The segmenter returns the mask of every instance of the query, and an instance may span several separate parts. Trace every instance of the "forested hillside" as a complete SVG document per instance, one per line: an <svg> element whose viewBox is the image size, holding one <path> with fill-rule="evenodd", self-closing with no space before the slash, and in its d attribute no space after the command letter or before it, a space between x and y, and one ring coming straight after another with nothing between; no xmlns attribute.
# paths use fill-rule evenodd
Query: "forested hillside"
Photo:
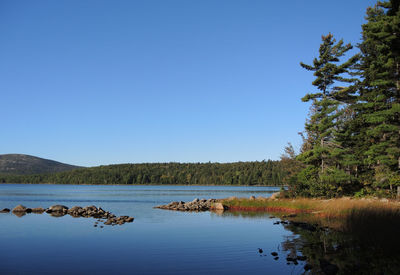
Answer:
<svg viewBox="0 0 400 275"><path fill-rule="evenodd" d="M159 163L137 164L127 164L103 166L88 168L83 168L71 171L51 174L23 175L0 175L0 182L5 183L44 183L67 184L176 184L199 185L281 185L285 172L283 171L279 161L270 161L254 162L220 163Z"/></svg>

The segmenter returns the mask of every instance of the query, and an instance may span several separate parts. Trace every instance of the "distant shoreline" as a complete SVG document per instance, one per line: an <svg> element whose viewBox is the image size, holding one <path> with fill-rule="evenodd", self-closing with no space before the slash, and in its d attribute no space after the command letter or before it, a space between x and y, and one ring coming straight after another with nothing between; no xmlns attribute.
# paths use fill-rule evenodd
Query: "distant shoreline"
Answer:
<svg viewBox="0 0 400 275"><path fill-rule="evenodd" d="M289 186L279 185L280 186L272 185L227 185L209 184L205 185L183 184L100 184L102 183L96 184L79 184L51 183L0 183L0 185L7 184L29 185L66 185L70 186L72 185L81 186L79 185L88 186L93 186L97 185L106 186L219 186L224 187L222 186L229 187L274 187L279 188L283 187L286 188Z"/></svg>

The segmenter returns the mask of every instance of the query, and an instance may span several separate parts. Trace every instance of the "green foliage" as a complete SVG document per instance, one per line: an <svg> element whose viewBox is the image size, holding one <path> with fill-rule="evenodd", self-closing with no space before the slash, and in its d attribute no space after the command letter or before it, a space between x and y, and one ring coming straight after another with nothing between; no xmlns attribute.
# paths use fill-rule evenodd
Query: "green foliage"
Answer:
<svg viewBox="0 0 400 275"><path fill-rule="evenodd" d="M360 74L363 78L360 88L359 101L353 106L357 114L355 121L362 123L362 127L358 134L360 143L363 144L363 154L359 155L366 167L365 172L370 176L365 178L365 183L377 193L382 193L383 188L392 191L392 187L398 185L397 179L400 175L400 76L400 18L399 1L382 2L378 2L375 6L367 10L367 23L363 25L363 42L359 45L362 55Z"/></svg>
<svg viewBox="0 0 400 275"><path fill-rule="evenodd" d="M269 160L260 162L214 163L167 163L127 164L103 166L88 168L83 168L61 173L34 175L0 175L0 183L44 183L67 184L168 184L191 185L281 185L285 172L282 168L279 161L273 161Z"/></svg>
<svg viewBox="0 0 400 275"><path fill-rule="evenodd" d="M307 166L296 175L296 181L292 180L291 188L294 194L310 196L325 196L329 197L355 194L359 196L370 194L393 197L395 193L395 187L400 185L400 7L400 1L393 0L389 2L379 2L373 7L367 10L367 23L362 26L362 41L358 46L361 52L343 62L339 59L350 49L351 45L344 45L342 40L337 43L331 34L322 37L322 43L319 49L319 57L315 58L312 65L300 64L304 68L314 72L315 79L312 84L317 88L318 92L306 94L302 99L305 103L311 100L312 104L309 118L306 123L301 154L296 158ZM344 87L336 85L340 82L347 83Z"/></svg>
<svg viewBox="0 0 400 275"><path fill-rule="evenodd" d="M302 190L300 195L317 196L336 196L342 194L344 189L342 185L347 184L350 178L341 168L340 164L342 157L346 152L338 141L337 133L342 127L347 106L342 101L345 99L343 89L348 93L354 91L349 87L339 87L337 83L352 83L358 80L347 76L353 74L354 67L360 56L356 55L344 62L340 63L343 55L353 47L349 44L345 45L342 39L337 44L331 33L326 36L322 36L322 43L319 50L319 57L314 59L313 65L307 65L301 62L301 66L306 69L314 72L315 79L312 84L319 90L312 94L308 94L302 98L303 102L312 101L310 116L305 125L304 143L301 154L296 158L307 166L298 176L298 180L302 187L296 189Z"/></svg>

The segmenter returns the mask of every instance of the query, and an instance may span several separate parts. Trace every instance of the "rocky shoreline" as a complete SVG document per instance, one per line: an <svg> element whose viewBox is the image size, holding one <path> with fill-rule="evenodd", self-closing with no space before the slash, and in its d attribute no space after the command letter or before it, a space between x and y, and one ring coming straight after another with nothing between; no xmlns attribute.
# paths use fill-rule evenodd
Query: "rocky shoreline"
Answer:
<svg viewBox="0 0 400 275"><path fill-rule="evenodd" d="M121 225L125 223L130 223L134 221L134 218L129 216L117 216L112 213L108 211L103 210L101 207L97 207L93 205L84 207L79 206L75 206L71 208L63 205L54 205L49 207L45 209L40 207L34 208L29 208L22 205L18 205L11 210L7 208L0 210L0 213L7 213L12 212L15 216L21 217L29 213L41 214L45 212L50 215L54 217L61 217L67 215L77 218L81 217L88 218L93 218L98 219L98 222L102 222L106 225ZM96 228L98 223L95 223ZM104 226L100 226L101 228Z"/></svg>
<svg viewBox="0 0 400 275"><path fill-rule="evenodd" d="M180 201L173 201L168 204L164 205L160 205L153 207L155 208L168 210L183 211L200 212L213 210L213 211L236 210L228 206L223 203L225 201L237 200L238 198L234 196L230 197L221 199L200 199L196 198L192 201L188 202ZM279 192L273 194L269 198L261 197L257 198L253 196L249 196L249 200L266 200L270 199L275 200L279 196ZM255 209L249 209L249 211L253 211ZM245 209L236 209L239 210L247 210Z"/></svg>
<svg viewBox="0 0 400 275"><path fill-rule="evenodd" d="M172 202L166 205L160 205L153 207L155 208L168 210L183 211L200 212L209 211L213 209L220 208L222 204L218 201L221 201L217 199L207 199L209 200L195 198L194 200L189 202L177 201Z"/></svg>

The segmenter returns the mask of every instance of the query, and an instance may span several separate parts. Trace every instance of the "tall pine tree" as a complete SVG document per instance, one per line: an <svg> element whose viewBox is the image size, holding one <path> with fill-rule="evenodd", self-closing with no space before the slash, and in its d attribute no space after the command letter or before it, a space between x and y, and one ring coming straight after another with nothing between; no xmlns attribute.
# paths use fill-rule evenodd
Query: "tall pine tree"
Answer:
<svg viewBox="0 0 400 275"><path fill-rule="evenodd" d="M360 155L366 168L363 179L365 185L370 187L374 190L392 189L393 186L400 186L400 58L400 0L392 0L388 2L378 2L375 6L367 10L367 23L362 26L362 42L359 46L362 55L360 71L363 79L360 89L360 93L358 101L353 108L357 113L355 123L361 126L357 134L361 144L359 148L364 151Z"/></svg>
<svg viewBox="0 0 400 275"><path fill-rule="evenodd" d="M304 194L316 196L335 196L343 194L347 190L347 185L351 184L351 175L345 172L341 166L341 158L345 151L343 147L336 141L336 134L341 128L342 118L346 113L346 107L345 102L353 91L351 84L357 80L351 76L359 56L356 55L341 63L341 58L353 47L349 44L344 44L343 39L336 43L332 33L322 37L322 43L319 49L319 57L314 59L312 65L301 63L301 66L307 70L314 72L315 79L312 84L319 90L314 93L310 93L301 99L305 102L312 101L310 117L306 122L303 149L298 159L306 164L306 168L301 171L298 176L299 183L303 185L301 189L304 190ZM347 87L337 85L347 83Z"/></svg>

